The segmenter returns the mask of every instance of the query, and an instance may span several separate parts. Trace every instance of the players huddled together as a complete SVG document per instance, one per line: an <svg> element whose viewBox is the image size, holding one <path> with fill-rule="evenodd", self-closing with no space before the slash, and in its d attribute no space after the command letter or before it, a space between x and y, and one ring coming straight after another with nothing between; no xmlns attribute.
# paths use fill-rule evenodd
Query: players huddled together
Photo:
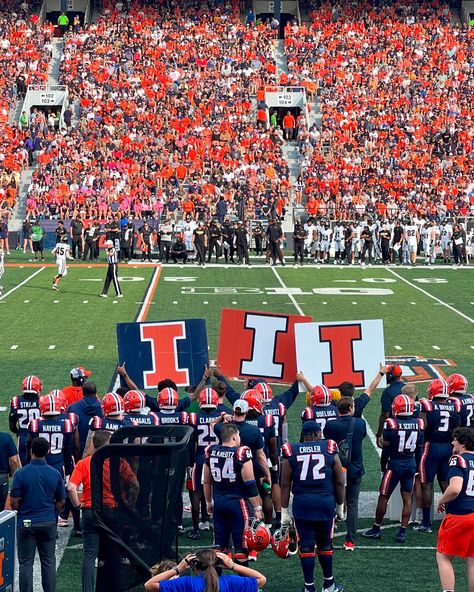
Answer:
<svg viewBox="0 0 474 592"><path fill-rule="evenodd" d="M333 392L323 385L312 385L300 371L288 391L275 395L270 384L260 379L247 379L244 392L237 392L217 368L206 368L200 383L180 398L176 384L167 378L159 383L157 397L139 391L123 365L117 369L124 385L98 399L95 384L89 380L90 372L81 367L71 369L71 385L43 395L41 379L31 374L22 381L21 395L12 397L8 425L17 438L21 464L29 463L32 441L39 436L46 438L50 447L46 462L56 468L65 478L73 472L75 463L93 453L94 432L114 432L122 427L185 425L193 427L186 486L191 502L192 528L187 531L180 525L179 531L193 540L200 540L202 531L213 529L214 543L221 551L232 554L234 565L247 565L269 546L281 559L299 553L305 592L315 592L314 572L316 556L324 576L323 592L342 592L343 586L334 580L332 539L335 520L347 520L347 534L343 549L353 552L356 548L357 507L363 468L361 445L367 431L362 414L384 375L388 384L382 395L380 425L376 440L381 449L382 477L373 527L363 533L364 537L378 539L389 499L399 484L403 507L396 542L403 544L412 513L413 491L422 519L413 528L421 533L432 533L433 480L437 478L442 494L436 510L448 513L440 528L437 558L443 590L454 590L453 555L473 559L474 542L474 396L468 393L468 380L460 373L430 382L426 398L418 399L416 385L404 383L400 366L383 366L363 393L354 398L354 384L345 381ZM306 389L306 406L301 414L301 428L299 441L289 440L287 411L299 397L301 383ZM68 504L61 513L58 526L67 526L70 511L74 520L74 535L82 536L78 508ZM150 508L143 502L137 510L142 518L150 517ZM177 504L177 521L182 526L183 500ZM194 400L199 410L188 412Z"/></svg>

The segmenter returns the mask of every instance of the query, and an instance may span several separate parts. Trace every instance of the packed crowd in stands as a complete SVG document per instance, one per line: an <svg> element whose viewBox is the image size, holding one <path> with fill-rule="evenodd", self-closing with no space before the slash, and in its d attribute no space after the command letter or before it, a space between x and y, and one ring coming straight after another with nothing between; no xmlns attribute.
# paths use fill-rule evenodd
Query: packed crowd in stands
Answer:
<svg viewBox="0 0 474 592"><path fill-rule="evenodd" d="M49 25L38 26L36 19L28 17L28 6L25 2L18 6L8 3L0 18L0 68L2 72L0 79L0 135L2 139L0 151L0 219L8 218L15 203L17 196L21 170L28 160L27 153L24 148L24 142L27 136L10 118L11 110L15 108L17 101L24 99L28 84L42 84L46 82L52 47L51 42L53 28Z"/></svg>
<svg viewBox="0 0 474 592"><path fill-rule="evenodd" d="M290 84L318 83L322 123L320 129L303 130L298 136L306 192L316 198L318 212L333 217L351 217L369 212L394 217L403 212L434 217L443 214L472 214L474 210L473 162L474 126L472 117L474 53L474 30L451 25L448 5L440 2L414 3L403 0L385 5L359 0L351 3L326 3L314 10L309 25L288 24L285 30L285 43L288 59Z"/></svg>
<svg viewBox="0 0 474 592"><path fill-rule="evenodd" d="M223 4L213 10L183 2L174 2L169 10L132 3L125 14L108 4L96 23L66 36L60 82L69 85L71 102L79 101L81 109L78 125L51 136L36 154L38 164L29 190L28 209L30 216L70 218L79 213L82 217L103 219L112 213L141 218L158 217L164 212L176 218L179 210L206 218L216 213L217 203L220 211L242 213L252 219L262 208L282 211L289 198L288 168L281 151L282 137L277 130L270 132L258 126L252 108L251 96L264 84L274 82L276 67L270 25L248 27L240 22L239 2Z"/></svg>

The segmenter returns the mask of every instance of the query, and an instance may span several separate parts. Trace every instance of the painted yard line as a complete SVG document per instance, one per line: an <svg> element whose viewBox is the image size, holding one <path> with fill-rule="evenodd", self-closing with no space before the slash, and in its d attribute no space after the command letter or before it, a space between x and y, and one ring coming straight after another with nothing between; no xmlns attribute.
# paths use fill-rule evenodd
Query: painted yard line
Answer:
<svg viewBox="0 0 474 592"><path fill-rule="evenodd" d="M47 266L43 265L35 272L10 290L4 294L0 297L0 301L4 300L7 296L11 294L21 287L27 283L37 275L43 271L46 267Z"/></svg>
<svg viewBox="0 0 474 592"><path fill-rule="evenodd" d="M18 345L12 345L10 348L10 350L16 350L18 347Z"/></svg>
<svg viewBox="0 0 474 592"><path fill-rule="evenodd" d="M362 413L362 418L365 420L366 424L366 428L367 434L377 453L380 458L382 450L377 446L377 440L375 434L372 429L368 421L364 416Z"/></svg>
<svg viewBox="0 0 474 592"><path fill-rule="evenodd" d="M141 322L145 321L150 308L151 302L154 296L159 279L161 274L162 266L156 268L154 272L145 297L141 304L141 307L137 316L135 322ZM115 378L112 379L112 391L116 392L116 389L120 387L120 376L115 372Z"/></svg>
<svg viewBox="0 0 474 592"><path fill-rule="evenodd" d="M407 550L423 550L432 551L437 548L434 546L409 546L402 544L397 545L399 546L386 546L380 545L368 546L362 546L358 544L356 546L356 550L402 550L400 551ZM335 549L342 549L344 548L339 546Z"/></svg>
<svg viewBox="0 0 474 592"><path fill-rule="evenodd" d="M395 524L390 524L381 526L380 530L386 530L400 527L400 526L399 522ZM336 538L346 536L346 532L345 531L343 532L337 532L333 534L333 538ZM356 530L356 533L360 534L366 531L368 529L366 528L360 528Z"/></svg>
<svg viewBox="0 0 474 592"><path fill-rule="evenodd" d="M161 273L161 266L155 269L153 276L143 303L142 307L136 320L136 322L141 322L145 320L148 314L151 303L153 299L154 295Z"/></svg>
<svg viewBox="0 0 474 592"><path fill-rule="evenodd" d="M442 300L431 294L422 288L418 286L406 279L402 276L393 270L387 267L387 271L389 272L411 287L419 291L428 297L432 299L446 307L466 320L474 324L474 319L473 319Z"/></svg>
<svg viewBox="0 0 474 592"><path fill-rule="evenodd" d="M288 295L291 301L296 309L300 315L301 316L305 316L303 311L298 303L292 294L288 294ZM272 270L278 281L283 288L288 289L286 285L281 278L275 267L271 267Z"/></svg>
<svg viewBox="0 0 474 592"><path fill-rule="evenodd" d="M1 406L0 408L0 412L5 412L7 409L7 407Z"/></svg>

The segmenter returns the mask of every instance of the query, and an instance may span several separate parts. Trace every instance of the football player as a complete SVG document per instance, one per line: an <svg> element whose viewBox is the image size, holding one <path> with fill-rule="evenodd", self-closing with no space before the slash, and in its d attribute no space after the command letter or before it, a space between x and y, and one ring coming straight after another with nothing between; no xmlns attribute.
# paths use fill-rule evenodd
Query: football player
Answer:
<svg viewBox="0 0 474 592"><path fill-rule="evenodd" d="M293 494L292 513L299 539L299 551L304 580L304 592L315 592L314 576L315 558L316 552L323 573L324 581L321 592L342 592L343 587L336 583L333 574L333 551L332 540L335 508L338 517L342 520L344 499L344 473L337 451L337 444L331 440L321 440L321 427L314 421L307 421L303 426L303 443L285 443L282 449L282 527L288 527L292 519L289 512L290 490Z"/></svg>
<svg viewBox="0 0 474 592"><path fill-rule="evenodd" d="M445 264L449 264L451 261L451 251L452 235L453 229L452 225L449 221L445 221L445 223L441 225L440 234L440 245L442 250L443 258Z"/></svg>
<svg viewBox="0 0 474 592"><path fill-rule="evenodd" d="M316 385L311 389L310 397L311 407L306 407L301 414L302 423L311 420L316 420L320 426L323 433L327 422L339 418L339 412L336 405L332 403L332 398L331 393L327 387L323 385Z"/></svg>
<svg viewBox="0 0 474 592"><path fill-rule="evenodd" d="M189 414L183 411L177 411L179 403L179 396L176 390L169 388L165 388L160 391L158 397L159 412L157 414L158 425L187 425L189 422Z"/></svg>
<svg viewBox="0 0 474 592"><path fill-rule="evenodd" d="M68 271L67 264L67 259L74 260L74 259L70 254L70 247L68 243L68 239L67 235L63 235L60 240L55 246L52 251L52 255L56 257L57 273L54 277L52 287L52 289L58 291L59 289L59 284L62 278L66 275Z"/></svg>
<svg viewBox="0 0 474 592"><path fill-rule="evenodd" d="M443 493L448 485L448 477L449 461L452 451L451 444L454 430L460 423L461 402L456 399L448 399L448 386L445 380L435 378L428 387L428 399L422 399L420 417L424 423L425 429L425 440L422 458L420 462L419 471L422 490L422 504L423 519L422 524L414 527L415 531L432 533L430 516L433 492L433 484L435 476Z"/></svg>
<svg viewBox="0 0 474 592"><path fill-rule="evenodd" d="M55 391L51 391L53 392L40 398L39 403L40 417L32 420L28 427L27 447L28 459L30 455L31 442L37 437L45 438L48 441L50 449L46 459L47 464L57 469L64 477L71 474L73 467L73 438L74 428L72 423L69 418L62 417L61 404L61 400L54 396Z"/></svg>
<svg viewBox="0 0 474 592"><path fill-rule="evenodd" d="M410 219L407 219L406 222L407 222L404 226L403 236L406 244L410 259L411 265L416 267L416 261L418 245L420 238L420 234L417 226L412 223Z"/></svg>
<svg viewBox="0 0 474 592"><path fill-rule="evenodd" d="M222 414L217 409L219 402L219 398L217 392L209 387L205 387L198 395L199 412L189 414L189 423L194 429L194 437L191 450L191 462L192 466L191 477L192 491L190 492L191 502L191 510L193 526L193 530L187 533L187 537L194 541L200 539L199 518L199 512L201 500L203 496L203 484L202 477L205 460L205 451L208 446L218 443L218 439L214 432L213 422ZM206 522L210 521L205 515L202 521L201 528L207 527Z"/></svg>
<svg viewBox="0 0 474 592"><path fill-rule="evenodd" d="M406 395L399 395L393 401L392 410L393 417L386 420L382 437L382 467L383 473L377 505L375 520L373 527L362 534L365 538L381 539L380 529L387 509L387 503L399 482L403 504L401 524L396 536L396 541L404 544L406 529L411 515L412 495L417 467L422 452L423 438L423 421L413 417L414 405L412 400Z"/></svg>
<svg viewBox="0 0 474 592"><path fill-rule="evenodd" d="M159 425L158 417L156 413L150 411L146 404L146 399L144 394L138 390L129 390L123 397L124 410L127 415L134 425Z"/></svg>
<svg viewBox="0 0 474 592"><path fill-rule="evenodd" d="M228 552L231 538L234 546L234 560L240 563L247 564L247 551L244 541L244 532L250 519L249 502L252 507L254 517L259 520L263 518L261 501L258 494L252 461L252 451L247 447L241 445L241 438L239 430L233 423L227 423L222 426L221 434L222 444L211 444L206 450L203 472L204 484L204 492L208 514L213 514L214 524L214 544L219 546L220 550Z"/></svg>
<svg viewBox="0 0 474 592"><path fill-rule="evenodd" d="M28 463L27 452L28 429L30 422L40 416L39 403L39 399L42 389L42 382L36 375L29 375L22 381L22 395L13 397L10 404L9 423L9 430L18 436L18 449L22 467Z"/></svg>
<svg viewBox="0 0 474 592"><path fill-rule="evenodd" d="M450 398L459 401L461 405L460 414L461 427L470 427L474 426L474 396L468 393L468 383L467 378L460 374L453 374L447 379L448 393Z"/></svg>
<svg viewBox="0 0 474 592"><path fill-rule="evenodd" d="M331 246L332 232L329 221L325 221L324 225L322 226L320 234L321 238L321 262L325 263L329 263L330 247Z"/></svg>
<svg viewBox="0 0 474 592"><path fill-rule="evenodd" d="M345 259L345 245L344 238L345 228L342 222L338 222L334 227L333 242L335 253L334 265L335 264L343 263Z"/></svg>
<svg viewBox="0 0 474 592"><path fill-rule="evenodd" d="M121 396L115 393L108 393L103 397L101 405L103 413L103 417L97 416L92 417L89 423L89 431L85 448L86 455L90 448L92 441L93 432L99 430L105 430L111 432L116 431L122 427L131 426L135 425L134 421L124 414L124 409L123 400Z"/></svg>

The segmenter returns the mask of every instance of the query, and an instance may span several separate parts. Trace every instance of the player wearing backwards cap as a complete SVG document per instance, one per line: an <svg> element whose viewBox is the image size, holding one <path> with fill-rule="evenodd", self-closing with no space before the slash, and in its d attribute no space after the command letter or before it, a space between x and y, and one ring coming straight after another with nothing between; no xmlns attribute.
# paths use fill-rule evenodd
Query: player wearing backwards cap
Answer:
<svg viewBox="0 0 474 592"><path fill-rule="evenodd" d="M214 516L214 542L222 551L227 552L230 546L231 536L235 552L233 558L236 562L244 564L247 562L247 551L244 539L244 532L250 519L249 501L253 509L254 518L262 520L262 508L260 498L258 494L252 461L252 453L250 449L242 444L239 429L232 423L222 424L221 435L221 444L213 444L206 448L204 471L204 491L208 513Z"/></svg>
<svg viewBox="0 0 474 592"><path fill-rule="evenodd" d="M469 427L474 426L474 395L468 393L468 382L467 378L460 374L453 374L447 380L449 399L454 399L459 401L461 405L460 413L461 427Z"/></svg>
<svg viewBox="0 0 474 592"><path fill-rule="evenodd" d="M383 432L383 441L382 464L383 474L373 527L362 534L365 538L381 539L380 527L386 512L388 501L399 482L403 504L401 524L395 540L400 543L405 543L405 534L411 513L412 495L417 467L422 452L423 438L423 420L413 417L414 405L412 400L406 395L399 395L394 400L392 406L392 413L393 417L386 420Z"/></svg>
<svg viewBox="0 0 474 592"><path fill-rule="evenodd" d="M290 488L293 494L292 513L299 539L299 551L304 580L304 592L315 592L314 575L315 551L322 569L324 580L322 592L342 592L343 587L335 582L333 574L333 553L332 538L335 510L338 517L342 520L344 497L344 475L336 443L331 440L321 440L321 429L317 421L311 420L302 424L303 443L285 443L282 449L282 527L289 527L291 520L289 510Z"/></svg>
<svg viewBox="0 0 474 592"><path fill-rule="evenodd" d="M9 424L9 430L18 436L18 449L22 467L28 463L27 452L28 429L30 422L40 416L39 403L39 399L42 389L42 382L36 375L29 375L22 381L22 396L17 396L12 398L10 403Z"/></svg>
<svg viewBox="0 0 474 592"><path fill-rule="evenodd" d="M214 432L213 422L221 415L217 408L219 401L218 393L210 387L205 387L198 395L199 412L189 414L189 423L194 429L194 436L191 446L190 464L192 467L191 475L192 491L190 492L191 502L191 510L193 526L193 530L187 533L188 539L197 540L200 538L199 526L199 513L200 505L203 494L203 483L202 478L205 459L205 451L208 446L218 443L218 439Z"/></svg>
<svg viewBox="0 0 474 592"><path fill-rule="evenodd" d="M82 387L87 377L91 376L91 372L82 367L76 367L71 369L70 374L71 381L71 385L65 387L61 389L61 390L67 401L69 406L75 403L83 398Z"/></svg>
<svg viewBox="0 0 474 592"><path fill-rule="evenodd" d="M111 283L113 283L117 297L119 298L123 297L120 286L118 276L118 254L115 248L112 240L106 240L105 243L107 260L108 266L107 273L102 292L99 296L104 298L108 298L108 291Z"/></svg>
<svg viewBox="0 0 474 592"><path fill-rule="evenodd" d="M301 418L303 425L305 421L316 420L320 426L323 433L328 421L335 420L339 417L339 412L337 406L332 403L332 397L331 393L327 387L323 385L316 385L311 390L310 397L311 407L306 407L301 414Z"/></svg>
<svg viewBox="0 0 474 592"><path fill-rule="evenodd" d="M453 436L453 455L450 460L448 475L449 485L438 502L438 512L446 512L446 516L441 524L438 535L437 554L437 562L442 589L446 592L454 592L455 586L455 577L452 563L453 557L461 557L466 561L468 576L468 585L469 591L474 590L474 429L465 427L455 429Z"/></svg>
<svg viewBox="0 0 474 592"><path fill-rule="evenodd" d="M68 243L68 239L67 235L63 235L55 246L52 251L52 255L56 257L57 273L54 277L52 287L52 289L58 291L59 289L59 284L62 278L66 275L68 271L67 264L67 259L74 260L74 259L70 254L70 247Z"/></svg>
<svg viewBox="0 0 474 592"><path fill-rule="evenodd" d="M442 492L444 492L448 484L448 466L452 451L451 444L454 430L460 423L461 402L457 399L448 400L448 383L442 379L434 379L428 387L428 399L420 400L421 408L420 417L424 423L425 433L425 441L419 469L422 493L422 509L423 517L422 524L413 528L418 531L432 533L430 515L433 491L433 483L436 475Z"/></svg>

